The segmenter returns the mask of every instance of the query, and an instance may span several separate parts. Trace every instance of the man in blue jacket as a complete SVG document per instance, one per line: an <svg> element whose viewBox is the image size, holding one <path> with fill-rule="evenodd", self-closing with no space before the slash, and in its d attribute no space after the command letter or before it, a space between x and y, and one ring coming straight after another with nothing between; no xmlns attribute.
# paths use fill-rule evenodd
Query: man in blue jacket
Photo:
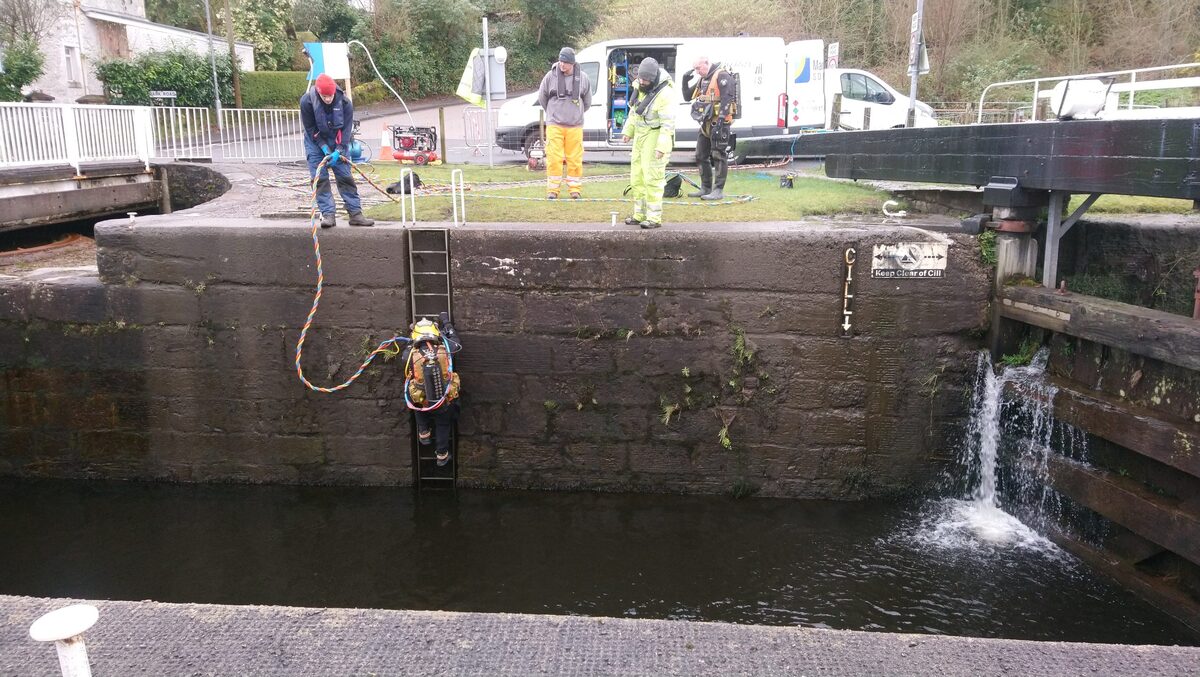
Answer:
<svg viewBox="0 0 1200 677"><path fill-rule="evenodd" d="M323 160L328 159L316 182L316 200L322 216L321 226L327 229L336 225L335 208L327 170L332 169L341 196L350 217L350 226L372 226L374 222L363 215L360 200L347 154L353 135L353 105L329 75L323 73L315 80L315 86L300 98L301 121L304 129L304 145L311 178L317 175L317 168Z"/></svg>

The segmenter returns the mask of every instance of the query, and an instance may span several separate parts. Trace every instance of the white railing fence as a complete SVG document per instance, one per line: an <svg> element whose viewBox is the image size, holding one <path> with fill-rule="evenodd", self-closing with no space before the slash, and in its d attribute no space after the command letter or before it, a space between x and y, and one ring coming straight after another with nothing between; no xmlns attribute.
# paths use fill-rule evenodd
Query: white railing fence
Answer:
<svg viewBox="0 0 1200 677"><path fill-rule="evenodd" d="M209 109L197 107L152 107L154 149L153 154L154 159L211 159L213 155L213 138Z"/></svg>
<svg viewBox="0 0 1200 677"><path fill-rule="evenodd" d="M83 162L138 161L149 167L153 145L150 112L148 107L134 107L9 103L0 103L0 168L67 164L79 171Z"/></svg>
<svg viewBox="0 0 1200 677"><path fill-rule="evenodd" d="M224 132L213 129L211 112L206 108L16 103L0 103L0 169L68 164L80 173L82 163L137 161L148 167L151 160L215 159L230 161L258 161L299 160L304 158L301 123L298 109L224 109L221 118Z"/></svg>
<svg viewBox="0 0 1200 677"><path fill-rule="evenodd" d="M1087 79L1099 79L1112 83L1110 92L1118 95L1127 93L1126 102L1121 106L1129 110L1135 110L1136 93L1167 89L1192 89L1200 87L1200 78L1193 75L1200 66L1199 62L1086 74L1037 78L993 83L984 88L978 103L976 122L985 122L984 113L988 94L994 89L1004 89L1005 95L1012 95L1020 90L1029 91L1031 95L1030 101L1025 104L1029 109L1029 121L1039 120L1039 104L1042 99L1049 99L1053 86L1064 81Z"/></svg>
<svg viewBox="0 0 1200 677"><path fill-rule="evenodd" d="M227 160L299 160L305 157L299 109L222 109L223 135L223 157Z"/></svg>

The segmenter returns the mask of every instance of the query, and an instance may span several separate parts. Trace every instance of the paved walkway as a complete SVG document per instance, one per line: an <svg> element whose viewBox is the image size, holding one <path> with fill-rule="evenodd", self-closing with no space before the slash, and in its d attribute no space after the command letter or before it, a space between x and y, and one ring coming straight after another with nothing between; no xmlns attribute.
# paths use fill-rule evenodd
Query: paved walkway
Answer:
<svg viewBox="0 0 1200 677"><path fill-rule="evenodd" d="M642 675L1196 675L1200 669L1200 648L1132 646L1002 640L671 621L504 614L172 604L96 601L101 619L85 636L95 675L307 675L474 674L497 675ZM31 641L27 628L41 614L74 601L0 596L0 675L54 675L58 671L54 648Z"/></svg>

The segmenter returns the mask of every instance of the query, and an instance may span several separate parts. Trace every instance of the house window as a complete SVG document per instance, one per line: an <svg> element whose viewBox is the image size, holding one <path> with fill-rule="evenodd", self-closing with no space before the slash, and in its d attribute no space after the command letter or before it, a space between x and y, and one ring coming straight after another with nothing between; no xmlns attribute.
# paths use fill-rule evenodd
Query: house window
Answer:
<svg viewBox="0 0 1200 677"><path fill-rule="evenodd" d="M81 77L81 65L79 61L79 51L77 47L69 45L64 47L64 74L69 84L79 84Z"/></svg>

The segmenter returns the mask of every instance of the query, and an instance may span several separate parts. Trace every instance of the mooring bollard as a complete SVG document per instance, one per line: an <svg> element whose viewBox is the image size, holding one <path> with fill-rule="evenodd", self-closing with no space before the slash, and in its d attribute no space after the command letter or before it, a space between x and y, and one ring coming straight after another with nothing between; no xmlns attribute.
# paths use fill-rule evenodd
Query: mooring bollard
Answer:
<svg viewBox="0 0 1200 677"><path fill-rule="evenodd" d="M61 671L64 677L91 677L90 665L82 633L92 627L98 618L98 609L92 605L77 604L50 612L42 616L30 626L30 638L40 642L55 642Z"/></svg>
<svg viewBox="0 0 1200 677"><path fill-rule="evenodd" d="M614 228L617 224L618 211L610 211L611 219L611 224Z"/></svg>

